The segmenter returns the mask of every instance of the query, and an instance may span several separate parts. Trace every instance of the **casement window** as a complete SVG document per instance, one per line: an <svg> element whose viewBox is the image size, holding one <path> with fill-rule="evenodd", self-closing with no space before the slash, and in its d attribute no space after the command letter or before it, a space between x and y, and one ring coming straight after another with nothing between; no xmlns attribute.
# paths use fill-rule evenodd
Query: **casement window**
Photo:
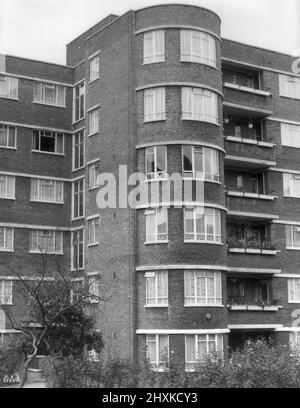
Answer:
<svg viewBox="0 0 300 408"><path fill-rule="evenodd" d="M76 170L81 168L84 167L85 161L85 147L84 132L83 130L73 135L73 170Z"/></svg>
<svg viewBox="0 0 300 408"><path fill-rule="evenodd" d="M90 110L88 114L89 132L89 136L90 136L99 132L99 108L97 108Z"/></svg>
<svg viewBox="0 0 300 408"><path fill-rule="evenodd" d="M283 195L287 197L300 198L300 175L297 175L288 173L284 173L283 176Z"/></svg>
<svg viewBox="0 0 300 408"><path fill-rule="evenodd" d="M197 368L197 364L202 363L206 358L210 356L214 356L216 353L222 357L223 355L223 334L199 334L197 335L185 335L185 357L186 371L195 371Z"/></svg>
<svg viewBox="0 0 300 408"><path fill-rule="evenodd" d="M298 125L294 125L283 123L281 125L281 137L282 145L293 147L300 148L300 126Z"/></svg>
<svg viewBox="0 0 300 408"><path fill-rule="evenodd" d="M15 127L3 125L0 124L0 147L12 148L16 148L16 140L17 128Z"/></svg>
<svg viewBox="0 0 300 408"><path fill-rule="evenodd" d="M300 332L298 331L294 331L296 332L290 332L289 337L289 339L290 347L295 354L299 356L300 356Z"/></svg>
<svg viewBox="0 0 300 408"><path fill-rule="evenodd" d="M62 107L65 107L65 86L61 85L43 82L35 82L34 85L33 102Z"/></svg>
<svg viewBox="0 0 300 408"><path fill-rule="evenodd" d="M150 147L146 149L146 171L147 179L163 179L167 177L167 146L156 146L154 147Z"/></svg>
<svg viewBox="0 0 300 408"><path fill-rule="evenodd" d="M211 35L207 33L195 30L180 30L180 42L181 46L180 55L180 61L194 62L208 65L216 67L216 39Z"/></svg>
<svg viewBox="0 0 300 408"><path fill-rule="evenodd" d="M300 78L292 76L286 75L281 75L280 73L279 78L279 92L280 96L283 96L296 99L300 99Z"/></svg>
<svg viewBox="0 0 300 408"><path fill-rule="evenodd" d="M288 279L288 302L291 303L300 303L300 278L292 278Z"/></svg>
<svg viewBox="0 0 300 408"><path fill-rule="evenodd" d="M90 276L88 279L88 287L90 296L89 298L89 302L92 303L99 303L100 292L99 277L100 276Z"/></svg>
<svg viewBox="0 0 300 408"><path fill-rule="evenodd" d="M165 88L163 87L154 88L148 89L144 91L144 122L156 121L165 120L166 118L165 95Z"/></svg>
<svg viewBox="0 0 300 408"><path fill-rule="evenodd" d="M30 230L30 247L29 252L35 253L58 254L63 254L63 231L43 230Z"/></svg>
<svg viewBox="0 0 300 408"><path fill-rule="evenodd" d="M211 123L218 124L218 97L217 93L207 90L201 88L183 87L182 90L182 119L187 120L203 121Z"/></svg>
<svg viewBox="0 0 300 408"><path fill-rule="evenodd" d="M14 249L14 229L9 227L0 227L0 251L7 252L12 252Z"/></svg>
<svg viewBox="0 0 300 408"><path fill-rule="evenodd" d="M88 189L93 189L97 187L98 187L97 182L97 178L99 174L99 166L98 162L96 162L89 165L88 166Z"/></svg>
<svg viewBox="0 0 300 408"><path fill-rule="evenodd" d="M98 245L98 234L99 222L99 218L97 215L97 217L90 219L87 220L88 232L88 245L92 246L93 245Z"/></svg>
<svg viewBox="0 0 300 408"><path fill-rule="evenodd" d="M286 248L289 249L300 249L300 227L287 225L286 228Z"/></svg>
<svg viewBox="0 0 300 408"><path fill-rule="evenodd" d="M74 87L73 94L73 121L75 122L80 120L84 118L85 116L85 82L83 82L78 85Z"/></svg>
<svg viewBox="0 0 300 408"><path fill-rule="evenodd" d="M219 155L218 151L213 149L195 146L183 146L182 149L183 171L183 176L185 177L203 180L208 181L214 181L218 182L220 180L219 167Z"/></svg>
<svg viewBox="0 0 300 408"><path fill-rule="evenodd" d="M209 306L222 305L222 289L221 272L209 271L185 271L184 278L185 295L184 299L184 303L186 306L191 305L205 306Z"/></svg>
<svg viewBox="0 0 300 408"><path fill-rule="evenodd" d="M0 97L10 98L14 99L18 99L18 79L16 78L4 75L0 75Z"/></svg>
<svg viewBox="0 0 300 408"><path fill-rule="evenodd" d="M33 151L47 152L59 154L64 154L64 133L58 133L49 131L39 130L34 130L33 133L32 147Z"/></svg>
<svg viewBox="0 0 300 408"><path fill-rule="evenodd" d="M49 179L31 179L31 201L37 201L50 203L63 204L64 202L64 193L63 182Z"/></svg>
<svg viewBox="0 0 300 408"><path fill-rule="evenodd" d="M144 64L159 62L165 62L165 49L164 30L158 30L144 33Z"/></svg>
<svg viewBox="0 0 300 408"><path fill-rule="evenodd" d="M72 247L71 250L71 268L72 270L83 269L84 267L84 230L82 229L78 229L80 230L72 231L71 236Z"/></svg>
<svg viewBox="0 0 300 408"><path fill-rule="evenodd" d="M215 243L221 243L221 214L220 210L213 209L209 208L197 207L192 208L184 208L184 241L187 242L192 241L192 242Z"/></svg>
<svg viewBox="0 0 300 408"><path fill-rule="evenodd" d="M146 344L147 358L151 369L155 371L167 371L169 367L169 335L157 335L146 335Z"/></svg>
<svg viewBox="0 0 300 408"><path fill-rule="evenodd" d="M15 199L15 176L11 176L3 175L0 174L0 199Z"/></svg>
<svg viewBox="0 0 300 408"><path fill-rule="evenodd" d="M97 55L89 59L89 81L92 82L98 79L100 74L99 55Z"/></svg>
<svg viewBox="0 0 300 408"><path fill-rule="evenodd" d="M168 271L153 271L145 273L146 287L146 306L168 306Z"/></svg>
<svg viewBox="0 0 300 408"><path fill-rule="evenodd" d="M81 280L75 280L72 285L70 296L71 305L72 304L79 302L82 298L84 294L83 293L84 288L83 281Z"/></svg>
<svg viewBox="0 0 300 408"><path fill-rule="evenodd" d="M72 188L72 197L73 201L72 210L72 218L75 219L79 218L84 216L84 179L81 179L74 182L73 181Z"/></svg>
<svg viewBox="0 0 300 408"><path fill-rule="evenodd" d="M0 280L0 304L3 305L12 305L13 303L13 282L9 280Z"/></svg>
<svg viewBox="0 0 300 408"><path fill-rule="evenodd" d="M150 209L145 211L146 223L146 243L157 242L168 242L168 208L158 208L156 209Z"/></svg>

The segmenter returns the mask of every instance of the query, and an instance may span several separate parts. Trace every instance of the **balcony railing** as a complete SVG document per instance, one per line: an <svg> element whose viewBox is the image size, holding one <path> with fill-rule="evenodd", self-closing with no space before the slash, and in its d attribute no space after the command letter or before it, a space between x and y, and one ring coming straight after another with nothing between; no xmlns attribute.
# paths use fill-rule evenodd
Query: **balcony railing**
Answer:
<svg viewBox="0 0 300 408"><path fill-rule="evenodd" d="M260 254L273 255L277 254L276 246L271 241L267 240L260 241L256 240L249 240L242 238L229 238L227 242L228 251L238 253Z"/></svg>
<svg viewBox="0 0 300 408"><path fill-rule="evenodd" d="M234 311L251 311L249 312L259 311L274 312L279 310L282 306L278 306L278 299L248 299L244 296L229 296L227 302L229 310Z"/></svg>

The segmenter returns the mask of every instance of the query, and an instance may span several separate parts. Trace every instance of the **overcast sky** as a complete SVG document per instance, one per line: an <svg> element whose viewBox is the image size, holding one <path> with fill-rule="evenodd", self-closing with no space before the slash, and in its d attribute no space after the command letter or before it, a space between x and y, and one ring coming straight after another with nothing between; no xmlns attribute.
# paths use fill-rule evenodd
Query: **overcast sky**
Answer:
<svg viewBox="0 0 300 408"><path fill-rule="evenodd" d="M298 50L300 56L300 0L187 0L178 1L158 0L0 0L0 53L1 53L65 64L65 45L84 31L111 13L119 15L131 9L137 9L151 5L165 3L179 3L199 5L215 11L222 18L222 37L291 54Z"/></svg>

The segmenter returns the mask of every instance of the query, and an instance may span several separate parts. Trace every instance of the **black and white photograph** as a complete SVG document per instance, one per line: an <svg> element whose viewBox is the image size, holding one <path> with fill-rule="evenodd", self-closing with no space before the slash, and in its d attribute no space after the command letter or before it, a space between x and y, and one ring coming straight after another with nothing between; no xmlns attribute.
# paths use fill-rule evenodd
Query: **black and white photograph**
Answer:
<svg viewBox="0 0 300 408"><path fill-rule="evenodd" d="M6 389L90 389L98 404L133 406L146 403L200 404L205 389L300 389L300 0L109 0L0 0L0 394Z"/></svg>

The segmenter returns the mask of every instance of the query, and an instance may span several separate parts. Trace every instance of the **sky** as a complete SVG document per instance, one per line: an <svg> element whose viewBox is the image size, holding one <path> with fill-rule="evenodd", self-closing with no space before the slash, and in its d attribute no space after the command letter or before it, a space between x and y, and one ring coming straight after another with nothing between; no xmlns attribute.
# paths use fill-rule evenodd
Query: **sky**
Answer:
<svg viewBox="0 0 300 408"><path fill-rule="evenodd" d="M293 55L300 56L300 0L183 0L179 1L157 0L16 0L0 0L0 53L62 64L66 64L65 49L66 44L109 14L121 15L130 9L137 9L161 3L181 3L202 6L216 12L222 19L222 37Z"/></svg>

